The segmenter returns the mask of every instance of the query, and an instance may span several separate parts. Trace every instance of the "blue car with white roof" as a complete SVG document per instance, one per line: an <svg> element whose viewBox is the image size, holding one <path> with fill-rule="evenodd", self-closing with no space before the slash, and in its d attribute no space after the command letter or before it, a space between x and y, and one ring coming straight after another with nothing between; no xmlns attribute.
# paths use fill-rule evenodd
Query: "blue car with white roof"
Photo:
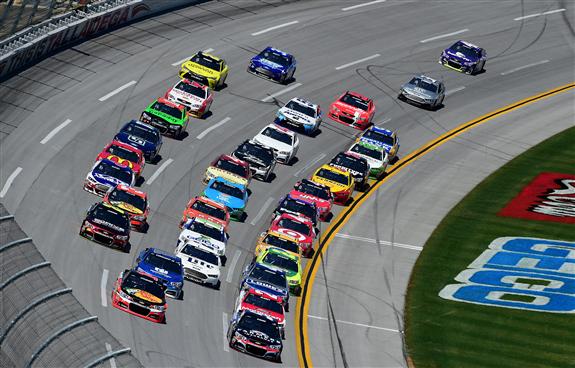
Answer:
<svg viewBox="0 0 575 368"><path fill-rule="evenodd" d="M237 221L242 221L244 217L244 213L248 200L247 186L242 184L232 182L220 177L215 177L209 181L203 192L204 196L210 199L221 203L227 207L230 213L231 218Z"/></svg>
<svg viewBox="0 0 575 368"><path fill-rule="evenodd" d="M162 145L162 136L159 130L152 126L136 120L131 120L130 122L126 123L115 137L114 139L139 149L142 151L147 162L154 162L158 155Z"/></svg>
<svg viewBox="0 0 575 368"><path fill-rule="evenodd" d="M115 187L119 184L124 184L129 186L133 186L135 182L135 175L132 170L128 167L120 165L117 163L108 159L103 159L96 162L86 177L84 184L84 190L102 197L111 189Z"/></svg>
<svg viewBox="0 0 575 368"><path fill-rule="evenodd" d="M390 161L395 158L399 149L399 140L397 136L396 132L388 129L380 128L376 126L373 126L363 132L361 136L356 140L357 142L362 141L376 146L383 147L388 155Z"/></svg>
<svg viewBox="0 0 575 368"><path fill-rule="evenodd" d="M296 58L292 55L272 47L268 47L251 59L247 71L255 75L272 80L279 83L285 84L292 80L296 69Z"/></svg>
<svg viewBox="0 0 575 368"><path fill-rule="evenodd" d="M471 75L483 71L487 58L486 52L483 48L465 41L459 40L451 46L444 50L438 62L448 68Z"/></svg>
<svg viewBox="0 0 575 368"><path fill-rule="evenodd" d="M182 287L183 289L184 272L181 260L180 258L155 248L145 248L140 254L136 260L136 265L132 268L138 272L144 273L158 279L162 283L166 286L165 294L170 297L177 299L181 299L183 295Z"/></svg>

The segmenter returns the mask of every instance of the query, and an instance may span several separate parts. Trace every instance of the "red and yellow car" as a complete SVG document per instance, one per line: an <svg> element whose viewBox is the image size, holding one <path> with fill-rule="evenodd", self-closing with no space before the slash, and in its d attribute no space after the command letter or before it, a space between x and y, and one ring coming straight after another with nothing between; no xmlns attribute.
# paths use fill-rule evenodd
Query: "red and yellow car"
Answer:
<svg viewBox="0 0 575 368"><path fill-rule="evenodd" d="M364 130L371 125L375 112L375 105L372 99L355 92L347 91L330 105L329 113L329 117L333 120L340 123L351 126L356 129L360 130Z"/></svg>
<svg viewBox="0 0 575 368"><path fill-rule="evenodd" d="M103 202L120 209L129 215L131 226L134 230L140 231L144 231L147 226L147 218L150 210L147 195L146 193L124 184L119 184L105 195Z"/></svg>
<svg viewBox="0 0 575 368"><path fill-rule="evenodd" d="M215 222L224 226L226 233L230 220L230 215L226 206L203 196L196 196L189 201L183 213L180 223L180 228L183 228L183 226L189 219L197 217L209 220Z"/></svg>
<svg viewBox="0 0 575 368"><path fill-rule="evenodd" d="M158 281L158 278L132 270L124 270L119 276L115 284L111 297L113 307L156 323L165 323L165 312L167 308L167 304L165 298L165 292L166 286Z"/></svg>
<svg viewBox="0 0 575 368"><path fill-rule="evenodd" d="M129 167L135 174L136 178L140 177L145 165L145 159L142 151L127 144L114 140L108 144L97 157L95 161L99 161L103 159L108 159L122 166Z"/></svg>
<svg viewBox="0 0 575 368"><path fill-rule="evenodd" d="M335 203L345 205L352 198L352 194L355 186L355 182L352 175L348 172L332 166L324 164L314 172L311 178L311 181L328 186L333 194Z"/></svg>
<svg viewBox="0 0 575 368"><path fill-rule="evenodd" d="M301 249L301 253L306 257L310 257L313 252L312 248L314 239L316 238L317 234L314 227L313 222L306 218L286 213L284 213L274 219L269 227L269 231L284 234L297 239L298 242Z"/></svg>

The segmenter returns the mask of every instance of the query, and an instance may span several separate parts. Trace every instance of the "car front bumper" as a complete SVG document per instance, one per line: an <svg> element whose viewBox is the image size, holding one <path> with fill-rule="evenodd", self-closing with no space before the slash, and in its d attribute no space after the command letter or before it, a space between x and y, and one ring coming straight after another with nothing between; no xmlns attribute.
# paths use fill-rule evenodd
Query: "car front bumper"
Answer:
<svg viewBox="0 0 575 368"><path fill-rule="evenodd" d="M112 305L116 308L128 313L132 314L147 320L158 323L163 323L165 320L165 312L159 312L150 310L148 307L135 302L123 298L114 290L112 293Z"/></svg>

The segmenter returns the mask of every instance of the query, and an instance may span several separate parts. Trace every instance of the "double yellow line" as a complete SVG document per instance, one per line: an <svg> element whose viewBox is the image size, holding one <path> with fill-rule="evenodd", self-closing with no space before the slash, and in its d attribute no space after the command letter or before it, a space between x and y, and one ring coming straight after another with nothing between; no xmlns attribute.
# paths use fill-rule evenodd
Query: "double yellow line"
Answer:
<svg viewBox="0 0 575 368"><path fill-rule="evenodd" d="M302 292L296 306L296 329L296 347L300 367L308 368L313 366L309 349L307 329L309 303L312 293L314 279L319 267L321 258L331 243L334 237L366 199L382 185L404 168L423 156L463 133L490 120L543 99L562 93L575 88L575 83L571 83L519 101L465 123L454 129L447 132L428 143L399 161L388 171L386 176L361 195L347 208L338 215L331 224L319 244L313 257L307 265L304 273L302 285Z"/></svg>

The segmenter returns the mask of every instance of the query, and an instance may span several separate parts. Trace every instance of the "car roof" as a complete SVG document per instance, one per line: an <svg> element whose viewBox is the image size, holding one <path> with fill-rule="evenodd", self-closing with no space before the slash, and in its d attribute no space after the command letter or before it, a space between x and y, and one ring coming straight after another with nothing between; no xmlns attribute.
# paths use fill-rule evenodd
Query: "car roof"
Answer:
<svg viewBox="0 0 575 368"><path fill-rule="evenodd" d="M101 163L106 163L121 169L123 171L133 173L133 170L126 166L121 165L113 161L106 158L104 158L94 163L92 170L92 171Z"/></svg>
<svg viewBox="0 0 575 368"><path fill-rule="evenodd" d="M184 110L185 108L183 105L175 103L165 98L161 97L154 101L154 103L156 102L160 103L176 108L180 110Z"/></svg>
<svg viewBox="0 0 575 368"><path fill-rule="evenodd" d="M232 186L238 188L242 190L246 190L246 185L230 181L222 177L218 176L216 177L211 179L207 186L209 186L214 182L216 181L224 183L230 186Z"/></svg>
<svg viewBox="0 0 575 368"><path fill-rule="evenodd" d="M151 253L162 256L171 260L181 263L181 259L178 257L172 254L166 252L157 248L156 248L150 247L152 248L148 248L148 252L146 253ZM144 261L143 259L142 262Z"/></svg>
<svg viewBox="0 0 575 368"><path fill-rule="evenodd" d="M136 125L140 127L149 131L156 132L160 133L158 129L152 126L138 120L133 119L124 126L124 128L128 126L129 125Z"/></svg>
<svg viewBox="0 0 575 368"><path fill-rule="evenodd" d="M269 124L260 131L260 133L264 131L267 128L275 129L276 130L289 135L292 137L293 137L297 134L291 130L280 126L274 123L270 123L272 124Z"/></svg>
<svg viewBox="0 0 575 368"><path fill-rule="evenodd" d="M367 129L390 137L395 136L395 132L391 130L383 128L378 127L374 125L369 129Z"/></svg>
<svg viewBox="0 0 575 368"><path fill-rule="evenodd" d="M481 49L480 47L476 45L463 40L459 40L456 44L462 44L471 48L478 49L478 50Z"/></svg>
<svg viewBox="0 0 575 368"><path fill-rule="evenodd" d="M348 90L341 96L349 95L357 98L367 103L372 101L372 99L366 96L356 92Z"/></svg>
<svg viewBox="0 0 575 368"><path fill-rule="evenodd" d="M210 220L208 219L197 217L195 217L191 219L191 222L198 222L210 227L215 228L221 231L224 231L225 227L221 224Z"/></svg>
<svg viewBox="0 0 575 368"><path fill-rule="evenodd" d="M413 78L417 78L422 80L425 82L433 84L438 84L441 82L437 80L422 74L418 75L417 75Z"/></svg>
<svg viewBox="0 0 575 368"><path fill-rule="evenodd" d="M354 143L350 148L354 146L355 145L360 145L367 148L377 151L385 151L385 149L383 146L377 145L362 140L359 141Z"/></svg>
<svg viewBox="0 0 575 368"><path fill-rule="evenodd" d="M314 174L315 175L320 169L324 169L342 174L348 176L352 175L347 171L345 171L336 167L332 166L328 164L324 164L318 168Z"/></svg>
<svg viewBox="0 0 575 368"><path fill-rule="evenodd" d="M223 61L223 59L216 56L210 53L203 51L199 51L194 56L199 55L197 56L203 57L207 59L210 59L214 61L219 62ZM192 57L193 59L193 56Z"/></svg>
<svg viewBox="0 0 575 368"><path fill-rule="evenodd" d="M288 213L283 213L275 219L274 222L279 222L281 219L286 218L294 220L294 221L306 224L313 224L313 222L307 218L305 217L295 215Z"/></svg>
<svg viewBox="0 0 575 368"><path fill-rule="evenodd" d="M196 196L193 202L197 201L201 201L209 204L213 206L218 208L225 209L225 205L222 204L207 197L203 196Z"/></svg>
<svg viewBox="0 0 575 368"><path fill-rule="evenodd" d="M286 234L276 231L272 230L268 230L265 234L265 236L270 235L272 235L282 239L291 241L297 243L299 243L298 239L290 235Z"/></svg>
<svg viewBox="0 0 575 368"><path fill-rule="evenodd" d="M294 101L302 105L315 109L318 105L311 102L300 97L294 97L296 98L292 98L291 101Z"/></svg>
<svg viewBox="0 0 575 368"><path fill-rule="evenodd" d="M116 189L128 192L139 196L143 198L147 198L147 193L132 187L125 184L119 184L114 188Z"/></svg>
<svg viewBox="0 0 575 368"><path fill-rule="evenodd" d="M287 57L292 55L290 54L285 52L270 46L268 46L262 51L268 51L276 53Z"/></svg>
<svg viewBox="0 0 575 368"><path fill-rule="evenodd" d="M264 254L278 254L286 257L290 259L295 261L299 261L300 260L299 256L297 256L291 252L288 251L274 246L269 246L264 252ZM262 256L262 260L264 257L266 256Z"/></svg>

